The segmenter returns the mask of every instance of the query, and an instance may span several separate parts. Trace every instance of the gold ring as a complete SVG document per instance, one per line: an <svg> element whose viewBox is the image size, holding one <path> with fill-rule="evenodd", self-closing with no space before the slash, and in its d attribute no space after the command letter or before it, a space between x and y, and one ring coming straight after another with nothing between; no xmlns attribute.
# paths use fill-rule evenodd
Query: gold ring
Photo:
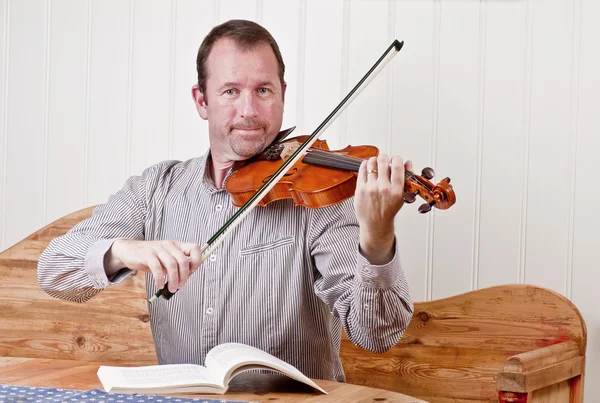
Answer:
<svg viewBox="0 0 600 403"><path fill-rule="evenodd" d="M368 171L368 174L373 174L371 173L377 174L378 172L378 170L376 169L372 169Z"/></svg>

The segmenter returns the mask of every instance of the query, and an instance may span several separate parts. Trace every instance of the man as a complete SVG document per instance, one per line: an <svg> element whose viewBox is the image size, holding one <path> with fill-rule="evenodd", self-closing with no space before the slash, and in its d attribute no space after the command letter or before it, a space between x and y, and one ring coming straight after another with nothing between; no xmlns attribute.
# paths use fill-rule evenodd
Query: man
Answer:
<svg viewBox="0 0 600 403"><path fill-rule="evenodd" d="M339 356L341 325L354 343L368 350L384 351L397 344L411 317L413 308L397 252L393 220L402 205L405 163L398 157L379 156L361 164L355 198L327 208L306 209L286 200L255 208L204 263L200 261L200 248L236 210L223 186L232 168L265 149L275 138L281 127L285 92L284 65L276 42L264 28L250 21L233 20L216 27L205 38L197 54L198 83L191 91L200 117L208 121L210 149L204 156L183 162L167 161L150 167L139 176L131 177L119 192L95 210L93 216L74 227L69 233L52 241L39 260L38 277L41 287L54 297L83 302L137 270L146 272L148 298L164 286L166 276L170 291L179 291L169 300L160 299L149 306L151 322L159 363L203 363L206 353L217 344L234 341L253 345L289 362L310 377L341 381L345 380Z"/></svg>

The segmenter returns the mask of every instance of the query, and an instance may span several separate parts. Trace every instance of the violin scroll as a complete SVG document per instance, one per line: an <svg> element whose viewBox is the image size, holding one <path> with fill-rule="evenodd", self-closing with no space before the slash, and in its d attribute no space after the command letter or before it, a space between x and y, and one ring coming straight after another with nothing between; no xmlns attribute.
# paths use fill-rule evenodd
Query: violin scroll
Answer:
<svg viewBox="0 0 600 403"><path fill-rule="evenodd" d="M427 201L418 208L419 213L427 213L434 207L444 210L450 208L456 201L456 197L453 189L450 183L450 178L446 177L435 185L430 180L435 174L434 169L427 167L422 170L421 176L407 171L405 175L405 183L403 200L407 203L413 203L418 196Z"/></svg>

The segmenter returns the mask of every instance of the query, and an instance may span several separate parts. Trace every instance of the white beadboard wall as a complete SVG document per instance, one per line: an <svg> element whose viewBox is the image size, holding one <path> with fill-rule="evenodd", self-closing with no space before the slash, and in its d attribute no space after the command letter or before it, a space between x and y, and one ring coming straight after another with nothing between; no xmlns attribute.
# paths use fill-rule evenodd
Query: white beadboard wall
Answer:
<svg viewBox="0 0 600 403"><path fill-rule="evenodd" d="M570 298L580 309L589 327L586 400L600 399L600 313L596 312L600 274L595 253L599 246L600 216L594 207L600 202L600 188L595 182L600 164L597 154L600 148L600 2L593 0L235 0L0 0L0 250L7 248L40 227L79 208L103 202L122 185L126 178L163 159L187 159L202 154L207 146L207 127L195 111L189 90L195 81L195 54L202 39L212 26L232 18L254 19L266 26L278 40L287 66L287 90L284 126L298 125L297 133L310 133L395 38L406 41L402 51L323 135L332 148L369 143L413 161L415 168L434 166L437 180L450 175L459 201L449 210L420 216L415 205L407 205L396 218L403 263L415 300L431 300L501 283L529 283L548 287Z"/></svg>

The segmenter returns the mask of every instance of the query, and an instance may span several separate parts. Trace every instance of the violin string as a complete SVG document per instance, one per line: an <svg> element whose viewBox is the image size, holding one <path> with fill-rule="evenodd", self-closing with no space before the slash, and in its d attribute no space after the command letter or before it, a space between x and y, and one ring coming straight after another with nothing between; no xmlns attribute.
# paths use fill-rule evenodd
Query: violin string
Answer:
<svg viewBox="0 0 600 403"><path fill-rule="evenodd" d="M337 154L337 153L320 150L309 150L305 156L304 161L310 164L317 164L335 168L357 171L362 161L362 159L354 157Z"/></svg>
<svg viewBox="0 0 600 403"><path fill-rule="evenodd" d="M309 158L307 159L308 163L313 163L318 160L324 163L323 165L329 166L335 168L345 169L358 171L358 169L363 160L364 159L359 158L322 150L309 150L305 156L313 155L316 159ZM405 171L405 178L417 183L430 191L432 190L428 184L423 182L417 175L409 171Z"/></svg>

